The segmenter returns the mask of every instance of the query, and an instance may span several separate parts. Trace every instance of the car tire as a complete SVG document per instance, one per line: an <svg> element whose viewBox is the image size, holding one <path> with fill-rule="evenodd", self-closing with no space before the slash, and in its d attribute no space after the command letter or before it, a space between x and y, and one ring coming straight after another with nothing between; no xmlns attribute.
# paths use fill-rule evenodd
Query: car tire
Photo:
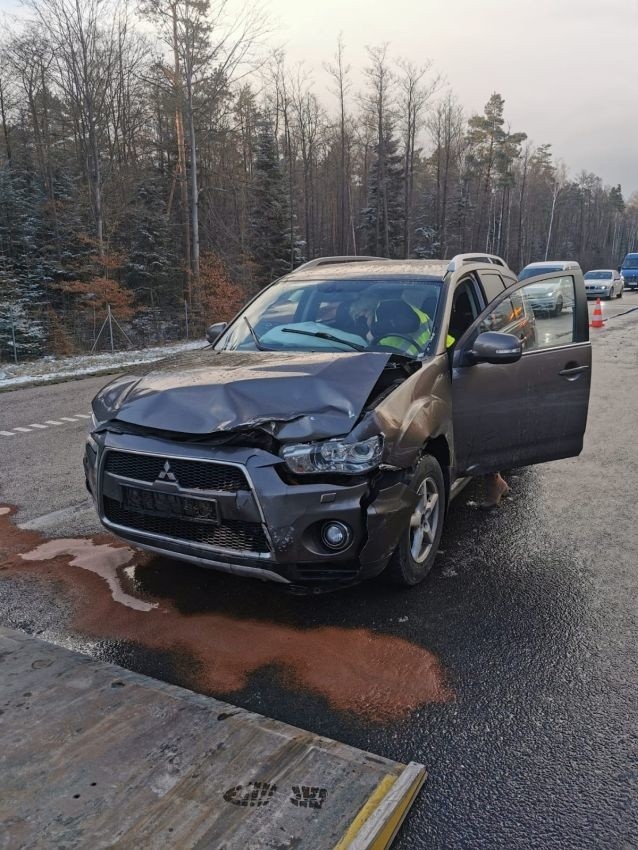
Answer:
<svg viewBox="0 0 638 850"><path fill-rule="evenodd" d="M617 297L619 299L621 299L623 296L623 287L621 287L618 292Z"/></svg>
<svg viewBox="0 0 638 850"><path fill-rule="evenodd" d="M553 316L558 317L561 313L563 309L563 300L562 296L558 296L555 307L553 311Z"/></svg>
<svg viewBox="0 0 638 850"><path fill-rule="evenodd" d="M411 515L385 572L386 577L394 584L404 587L412 587L424 580L432 568L436 557L443 529L446 509L446 491L444 475L439 462L431 455L426 454L420 460L410 485L420 496L414 511ZM421 545L419 541L419 529L421 533ZM437 496L433 505L432 496ZM423 509L429 505L427 512Z"/></svg>

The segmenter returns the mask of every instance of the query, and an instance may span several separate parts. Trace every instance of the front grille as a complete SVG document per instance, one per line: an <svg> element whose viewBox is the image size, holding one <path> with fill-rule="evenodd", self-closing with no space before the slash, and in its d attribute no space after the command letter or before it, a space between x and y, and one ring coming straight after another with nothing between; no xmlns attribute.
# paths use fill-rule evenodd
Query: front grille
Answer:
<svg viewBox="0 0 638 850"><path fill-rule="evenodd" d="M168 538L233 550L239 552L246 551L260 553L266 553L270 551L268 543L261 524L234 520L225 520L219 525L187 521L178 517L159 517L136 512L126 509L117 501L105 496L104 501L105 518L111 522L135 531L148 532Z"/></svg>
<svg viewBox="0 0 638 850"><path fill-rule="evenodd" d="M159 477L168 459L170 468L181 488L228 492L235 492L250 489L245 474L240 468L213 462L180 459L115 451L108 451L104 471L143 482L153 483Z"/></svg>

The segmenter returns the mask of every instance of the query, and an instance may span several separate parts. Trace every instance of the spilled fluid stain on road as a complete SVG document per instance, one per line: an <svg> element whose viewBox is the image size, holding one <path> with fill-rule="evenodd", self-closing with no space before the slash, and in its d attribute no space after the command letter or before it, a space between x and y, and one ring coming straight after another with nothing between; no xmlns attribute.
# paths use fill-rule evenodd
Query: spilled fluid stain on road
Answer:
<svg viewBox="0 0 638 850"><path fill-rule="evenodd" d="M42 544L29 552L20 554L21 559L32 562L45 561L64 555L73 556L68 565L91 571L105 580L114 601L136 610L148 611L158 607L158 603L150 603L142 601L124 591L118 575L118 568L129 564L135 555L134 551L127 546L118 547L108 544L96 544L90 539L57 539Z"/></svg>
<svg viewBox="0 0 638 850"><path fill-rule="evenodd" d="M25 575L63 585L75 612L69 627L87 637L135 642L149 650L186 654L193 659L197 668L196 680L188 685L206 694L225 695L245 688L251 675L266 667L276 667L285 686L322 695L335 710L354 713L370 722L383 723L405 715L425 704L446 702L454 697L438 658L430 651L399 637L376 633L366 628L318 627L305 629L266 620L247 619L217 612L181 613L170 600L138 599L134 578L153 564L153 559L103 534L92 538L47 540L38 532L16 528L11 519L13 509L0 507L0 576Z"/></svg>

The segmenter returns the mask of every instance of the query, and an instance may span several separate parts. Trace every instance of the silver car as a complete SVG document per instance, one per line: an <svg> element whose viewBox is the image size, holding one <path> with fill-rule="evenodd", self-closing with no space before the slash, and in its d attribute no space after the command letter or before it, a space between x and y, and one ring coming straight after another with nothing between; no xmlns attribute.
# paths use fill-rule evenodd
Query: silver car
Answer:
<svg viewBox="0 0 638 850"><path fill-rule="evenodd" d="M611 269L599 269L587 272L584 277L587 299L592 298L603 297L609 299L622 297L624 286L623 279L618 271Z"/></svg>

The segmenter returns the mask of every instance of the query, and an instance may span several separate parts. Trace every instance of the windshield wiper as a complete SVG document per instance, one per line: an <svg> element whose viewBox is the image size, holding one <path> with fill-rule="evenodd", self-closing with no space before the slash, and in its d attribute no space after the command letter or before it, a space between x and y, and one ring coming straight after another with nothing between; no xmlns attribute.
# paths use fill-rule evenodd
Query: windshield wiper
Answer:
<svg viewBox="0 0 638 850"><path fill-rule="evenodd" d="M338 337L329 333L321 331L312 331L289 328L282 328L281 332L311 336L331 341L348 346L357 351L366 351L367 347Z"/></svg>
<svg viewBox="0 0 638 850"><path fill-rule="evenodd" d="M250 322L246 316L243 317L247 325L250 333L255 343L257 349L261 351L266 351L271 350L262 345L259 337Z"/></svg>

